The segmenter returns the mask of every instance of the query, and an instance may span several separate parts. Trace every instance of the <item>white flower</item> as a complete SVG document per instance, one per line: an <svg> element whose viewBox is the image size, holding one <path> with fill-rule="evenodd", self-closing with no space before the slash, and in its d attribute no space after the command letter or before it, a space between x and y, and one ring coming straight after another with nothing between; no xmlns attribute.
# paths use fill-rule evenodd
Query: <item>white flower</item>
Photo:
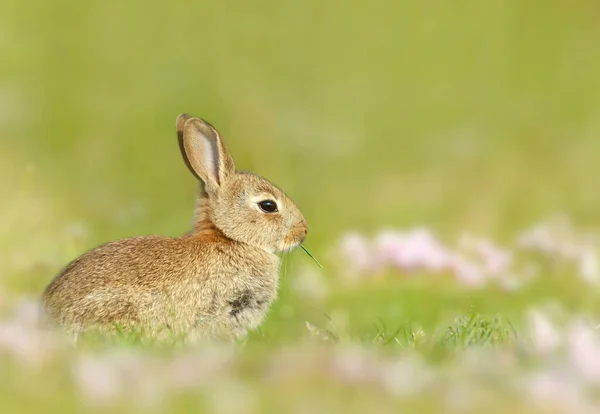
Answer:
<svg viewBox="0 0 600 414"><path fill-rule="evenodd" d="M345 258L350 263L352 268L360 272L373 270L376 265L374 261L373 254L367 241L364 237L357 233L349 233L343 237L340 244L341 246L341 251Z"/></svg>
<svg viewBox="0 0 600 414"><path fill-rule="evenodd" d="M528 315L528 322L530 327L533 346L537 352L542 355L547 355L553 352L560 344L561 339L557 329L549 318L538 310L531 310Z"/></svg>
<svg viewBox="0 0 600 414"><path fill-rule="evenodd" d="M528 379L525 384L525 395L535 404L541 407L550 408L559 412L584 414L590 412L591 407L582 389L576 381L569 377L568 373L564 372L542 372Z"/></svg>
<svg viewBox="0 0 600 414"><path fill-rule="evenodd" d="M406 396L412 396L422 391L429 384L433 381L433 376L426 364L415 356L410 357L405 357L401 359L391 360L380 364L379 375L382 384L385 390L392 394Z"/></svg>
<svg viewBox="0 0 600 414"><path fill-rule="evenodd" d="M595 283L598 281L600 274L598 259L597 253L593 246L586 246L581 249L578 259L578 269L581 279L588 283Z"/></svg>

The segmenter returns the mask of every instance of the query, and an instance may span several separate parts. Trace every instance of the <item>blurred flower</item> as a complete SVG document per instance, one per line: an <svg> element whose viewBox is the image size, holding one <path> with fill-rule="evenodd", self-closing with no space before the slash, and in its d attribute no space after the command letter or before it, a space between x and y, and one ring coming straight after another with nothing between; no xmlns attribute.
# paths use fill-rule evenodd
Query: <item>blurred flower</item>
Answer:
<svg viewBox="0 0 600 414"><path fill-rule="evenodd" d="M482 269L488 276L495 277L500 276L509 271L513 260L511 252L502 249L498 247L490 240L482 238L477 238L470 236L462 236L460 243L463 248L473 252L477 261L481 263Z"/></svg>
<svg viewBox="0 0 600 414"><path fill-rule="evenodd" d="M234 414L255 412L258 401L258 397L252 388L240 380L230 378L226 380L211 384L211 391L207 395L211 413L222 414Z"/></svg>
<svg viewBox="0 0 600 414"><path fill-rule="evenodd" d="M146 408L153 407L158 407L162 400L163 395L168 384L164 380L163 368L164 364L159 363L153 355L142 353L134 349L116 351L109 354L106 363L115 366L118 372L123 386L128 393L130 399Z"/></svg>
<svg viewBox="0 0 600 414"><path fill-rule="evenodd" d="M366 239L358 233L349 233L342 238L341 243L341 252L345 259L350 263L350 267L357 270L359 272L368 272L374 270L377 264L375 262L369 245Z"/></svg>
<svg viewBox="0 0 600 414"><path fill-rule="evenodd" d="M577 372L586 380L596 385L600 385L600 341L596 330L581 320L573 321L568 330L568 352L570 360Z"/></svg>
<svg viewBox="0 0 600 414"><path fill-rule="evenodd" d="M547 223L539 224L521 233L517 239L517 245L524 250L538 251L554 259L572 262L577 266L579 277L584 281L588 283L597 283L600 278L600 272L596 247L589 235L584 234L576 230L568 219L564 217Z"/></svg>
<svg viewBox="0 0 600 414"><path fill-rule="evenodd" d="M35 301L24 299L18 302L10 318L4 321L0 321L0 352L4 351L18 358L23 362L31 366L38 366L55 353L59 347L60 341L58 337L49 332L39 329L38 325L40 308L38 303Z"/></svg>
<svg viewBox="0 0 600 414"><path fill-rule="evenodd" d="M327 367L327 361L320 348L314 348L310 343L303 346L289 346L280 348L271 354L265 367L264 378L272 382L280 383L287 381L295 381L311 376L316 372L323 372Z"/></svg>
<svg viewBox="0 0 600 414"><path fill-rule="evenodd" d="M46 337L41 335L34 330L25 328L15 324L5 323L0 325L0 352L5 351L28 365L39 366L46 358L50 353L53 348Z"/></svg>
<svg viewBox="0 0 600 414"><path fill-rule="evenodd" d="M458 254L454 254L450 262L450 268L453 274L457 279L460 282L466 286L475 287L480 287L484 285L487 280L482 270L475 264Z"/></svg>
<svg viewBox="0 0 600 414"><path fill-rule="evenodd" d="M449 272L455 276L459 282L472 287L483 286L491 276L498 277L507 272L512 262L512 254L496 247L488 240L468 239L469 243L468 248L476 253L474 258L470 258L459 251L454 251L446 247L428 228L417 228L406 232L386 230L380 232L371 244L363 237L354 233L344 239L341 248L345 255L354 259L349 261L350 266L354 272L360 273L382 267L390 267L403 272L427 272L432 274Z"/></svg>
<svg viewBox="0 0 600 414"><path fill-rule="evenodd" d="M82 353L75 359L72 370L75 381L85 398L92 403L112 404L123 398L135 401L137 404L149 407L157 407L161 402L165 388L164 377L160 372L160 367L151 355L144 354L134 349L119 349L102 354Z"/></svg>
<svg viewBox="0 0 600 414"><path fill-rule="evenodd" d="M399 253L403 250L406 244L406 239L404 235L399 233L388 230L384 230L377 235L374 243L376 248L375 252L378 256L379 260L385 263L396 263L398 260Z"/></svg>
<svg viewBox="0 0 600 414"><path fill-rule="evenodd" d="M411 396L421 392L424 389L433 381L434 376L427 365L416 355L413 355L393 360L389 360L379 366L379 376L381 383L386 391L392 394L406 396Z"/></svg>
<svg viewBox="0 0 600 414"><path fill-rule="evenodd" d="M517 238L517 245L521 248L527 250L536 250L551 254L556 250L555 245L555 240L552 236L550 231L545 225L537 225L522 232Z"/></svg>
<svg viewBox="0 0 600 414"><path fill-rule="evenodd" d="M401 270L409 271L423 269L433 271L440 271L448 266L449 252L433 235L430 230L423 228L418 228L408 233L395 233L388 231L380 233L375 240L375 244L381 260L382 261L392 264Z"/></svg>
<svg viewBox="0 0 600 414"><path fill-rule="evenodd" d="M564 259L568 259L573 257L575 232L569 219L565 216L561 216L545 222L538 224L520 233L517 237L517 245L522 249L527 250L538 251L550 256L557 256Z"/></svg>
<svg viewBox="0 0 600 414"><path fill-rule="evenodd" d="M166 374L166 379L175 390L181 391L192 390L203 386L226 374L232 362L232 353L230 349L226 347L221 348L213 347L202 347L202 348L180 355L175 356L168 364Z"/></svg>
<svg viewBox="0 0 600 414"><path fill-rule="evenodd" d="M597 253L594 247L587 245L581 249L578 259L578 267L579 275L581 279L588 283L596 283L599 278L599 269L598 258Z"/></svg>
<svg viewBox="0 0 600 414"><path fill-rule="evenodd" d="M543 372L535 374L525 380L524 395L537 406L551 409L554 412L575 413L582 414L596 412L590 403L581 386L565 372Z"/></svg>
<svg viewBox="0 0 600 414"><path fill-rule="evenodd" d="M39 325L41 312L42 312L41 304L36 300L26 298L18 301L13 311L13 315L12 319L13 323L26 327L38 327Z"/></svg>
<svg viewBox="0 0 600 414"><path fill-rule="evenodd" d="M484 377L488 379L496 378L501 379L512 373L517 365L517 359L515 355L511 350L501 349L490 347L485 348L476 346L466 348L465 351L458 356L457 361L464 371L475 374L479 377Z"/></svg>
<svg viewBox="0 0 600 414"><path fill-rule="evenodd" d="M83 355L76 362L73 368L73 375L76 383L82 393L83 397L96 404L101 403L101 404L114 403L122 395L123 389L122 379L117 371L116 366L95 356L89 355Z"/></svg>
<svg viewBox="0 0 600 414"><path fill-rule="evenodd" d="M374 382L377 374L373 359L365 350L358 347L351 347L345 346L333 355L331 363L331 368L334 376L343 381L355 384L364 384Z"/></svg>
<svg viewBox="0 0 600 414"><path fill-rule="evenodd" d="M389 268L404 273L452 274L463 285L475 288L485 286L488 282L493 282L503 289L509 291L517 290L538 274L539 263L531 262L521 263L516 270L517 255L520 250L538 251L552 259L558 259L576 265L581 279L589 283L597 283L600 278L600 264L595 244L585 235L575 230L567 218L563 217L549 222L538 224L520 233L517 237L517 251L502 248L490 239L468 235L461 235L456 249L449 248L440 241L429 228L421 227L406 231L382 230L371 240L355 232L347 235L341 240L340 249L346 260L347 268L354 276L367 274L383 268Z"/></svg>
<svg viewBox="0 0 600 414"><path fill-rule="evenodd" d="M558 330L547 316L538 310L531 310L528 315L528 321L531 332L531 337L533 346L538 354L547 355L555 351L560 344L561 340Z"/></svg>

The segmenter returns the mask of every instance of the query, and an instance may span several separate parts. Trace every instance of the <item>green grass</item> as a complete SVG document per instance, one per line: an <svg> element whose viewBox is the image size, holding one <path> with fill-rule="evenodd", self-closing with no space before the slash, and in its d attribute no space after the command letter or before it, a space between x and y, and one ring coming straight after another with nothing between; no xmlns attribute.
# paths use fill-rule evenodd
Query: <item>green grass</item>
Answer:
<svg viewBox="0 0 600 414"><path fill-rule="evenodd" d="M530 361L520 353L528 343L527 312L533 308L560 308L560 321L582 314L594 321L600 318L600 288L582 282L571 267L556 267L542 259L539 277L514 292L492 286L472 290L447 277L405 276L392 271L356 282L345 278L337 242L350 229L372 234L382 228L429 227L449 242L462 232L481 234L512 247L514 232L563 211L580 227L595 234L599 229L600 65L598 6L593 2L538 1L372 2L364 6L335 0L295 2L156 2L110 1L91 3L61 0L34 5L8 0L0 14L0 205L0 311L8 313L19 296L37 297L63 265L88 249L108 240L153 233L177 236L189 228L197 185L181 160L175 134L175 118L181 111L208 119L221 132L239 167L264 175L283 188L296 202L310 223L306 246L323 265L322 270L299 249L283 259L280 296L264 324L236 349L234 366L207 383L163 402L170 412L366 412L441 412L465 389L470 391L467 407L458 412L547 412L508 386L482 380L460 362L474 351L490 352L481 367L503 369L495 353L507 350L520 361L508 377L518 382ZM157 344L136 334L107 338L90 337L79 351L62 352L46 366L30 371L0 348L0 406L3 412L80 412L88 408L69 371L80 352L94 354L122 348L153 356ZM418 358L435 373L435 383L422 394L399 396L380 384L345 382L320 370L349 347L374 358ZM148 412L134 400L95 410L103 412ZM268 376L280 356L286 376ZM316 276L318 292L302 286Z"/></svg>

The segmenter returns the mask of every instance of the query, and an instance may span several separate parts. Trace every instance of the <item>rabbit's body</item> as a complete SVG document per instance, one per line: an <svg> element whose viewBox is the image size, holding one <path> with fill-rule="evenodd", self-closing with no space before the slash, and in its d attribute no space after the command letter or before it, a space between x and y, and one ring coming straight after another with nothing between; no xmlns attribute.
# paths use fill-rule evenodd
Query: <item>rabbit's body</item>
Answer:
<svg viewBox="0 0 600 414"><path fill-rule="evenodd" d="M237 243L211 234L173 238L158 236L146 236L111 242L89 252L72 262L45 292L45 303L50 316L62 325L70 326L76 332L91 326L116 324L126 327L136 326L153 329L167 328L196 337L240 337L260 323L277 294L279 257L258 248Z"/></svg>
<svg viewBox="0 0 600 414"><path fill-rule="evenodd" d="M306 222L293 203L276 187L261 177L248 173L236 172L219 138L216 134L219 154L211 153L205 161L209 167L189 153L198 148L182 148L186 165L207 184L200 194L193 231L180 237L144 236L110 242L88 252L71 262L49 285L43 295L43 306L51 319L75 333L94 327L121 326L127 328L141 327L155 333L165 329L184 334L190 339L210 338L231 339L243 337L247 330L258 327L277 295L280 258L275 253L296 247L306 236ZM211 131L203 121L185 116L178 118L179 139L201 139L194 132L207 133ZM274 212L255 207L257 203L272 208L265 200L277 200ZM210 171L210 162L221 163ZM184 135L184 124L188 129Z"/></svg>

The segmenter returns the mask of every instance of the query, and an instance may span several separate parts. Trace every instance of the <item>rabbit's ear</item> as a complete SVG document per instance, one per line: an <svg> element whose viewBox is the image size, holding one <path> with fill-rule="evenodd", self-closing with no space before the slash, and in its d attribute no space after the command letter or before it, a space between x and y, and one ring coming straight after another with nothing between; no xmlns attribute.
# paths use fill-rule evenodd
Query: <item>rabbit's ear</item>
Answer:
<svg viewBox="0 0 600 414"><path fill-rule="evenodd" d="M195 176L200 179L205 183L207 191L214 191L220 187L227 179L231 175L235 172L235 165L216 129L207 122L201 119L190 117L185 114L178 116L177 122L178 136L182 136L179 141L185 163ZM181 126L181 135L179 132Z"/></svg>
<svg viewBox="0 0 600 414"><path fill-rule="evenodd" d="M191 165L185 151L184 142L184 128L186 121L192 117L184 112L177 117L176 122L176 126L178 142L181 154L185 163L188 168L196 178L201 179L194 170Z"/></svg>

